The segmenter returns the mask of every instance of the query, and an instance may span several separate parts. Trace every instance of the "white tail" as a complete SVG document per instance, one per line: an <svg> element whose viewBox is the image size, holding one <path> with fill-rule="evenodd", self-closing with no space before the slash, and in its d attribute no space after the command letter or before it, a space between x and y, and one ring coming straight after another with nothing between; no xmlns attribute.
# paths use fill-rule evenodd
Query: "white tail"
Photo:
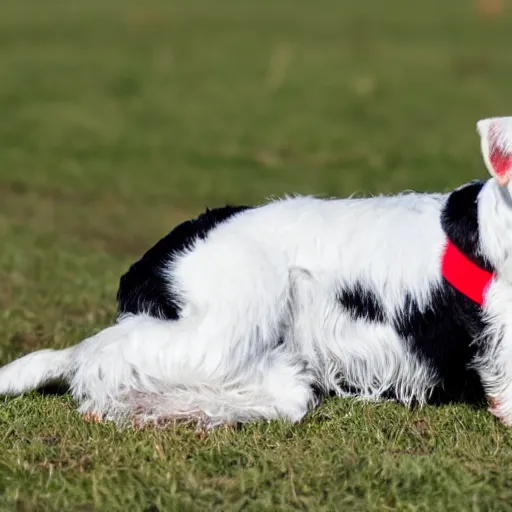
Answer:
<svg viewBox="0 0 512 512"><path fill-rule="evenodd" d="M71 367L70 363L71 357L74 347L61 350L55 350L47 349L38 351L27 355L8 364L0 369L0 395L15 395L36 389L40 387L66 379L70 373Z"/></svg>

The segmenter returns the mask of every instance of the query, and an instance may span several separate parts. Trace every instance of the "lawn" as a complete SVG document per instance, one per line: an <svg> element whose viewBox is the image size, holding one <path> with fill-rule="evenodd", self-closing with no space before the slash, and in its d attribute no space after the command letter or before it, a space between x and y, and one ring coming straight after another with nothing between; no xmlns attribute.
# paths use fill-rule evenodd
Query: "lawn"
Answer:
<svg viewBox="0 0 512 512"><path fill-rule="evenodd" d="M117 281L128 265L177 223L209 207L230 203L257 204L272 196L295 192L327 196L394 192L404 189L447 190L473 178L486 177L474 124L482 117L511 114L512 92L511 12L499 17L483 16L472 1L312 0L145 0L22 0L2 4L0 15L0 362L41 347L65 347L95 332L114 320ZM396 404L362 404L347 400L329 400L300 425L258 423L233 431L219 430L200 440L188 429L120 431L112 426L85 424L68 396L35 394L0 401L0 509L26 511L302 510L379 511L512 510L512 433L482 409L461 405L408 410Z"/></svg>

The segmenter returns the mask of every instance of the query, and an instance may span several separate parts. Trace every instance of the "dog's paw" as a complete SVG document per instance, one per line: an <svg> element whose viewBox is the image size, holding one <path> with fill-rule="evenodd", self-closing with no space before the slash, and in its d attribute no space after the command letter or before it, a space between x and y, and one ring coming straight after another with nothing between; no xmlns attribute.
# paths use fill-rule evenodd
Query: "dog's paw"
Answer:
<svg viewBox="0 0 512 512"><path fill-rule="evenodd" d="M508 426L512 426L512 414L503 406L503 402L497 397L488 397L489 405L489 411L505 425Z"/></svg>
<svg viewBox="0 0 512 512"><path fill-rule="evenodd" d="M89 412L83 414L83 418L85 422L92 423L103 423L103 415L102 415L98 413L93 413Z"/></svg>

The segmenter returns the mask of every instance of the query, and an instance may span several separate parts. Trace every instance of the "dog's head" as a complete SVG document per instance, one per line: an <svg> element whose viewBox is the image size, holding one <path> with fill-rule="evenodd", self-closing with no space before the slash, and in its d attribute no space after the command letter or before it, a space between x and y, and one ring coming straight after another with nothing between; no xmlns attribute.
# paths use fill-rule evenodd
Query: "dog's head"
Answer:
<svg viewBox="0 0 512 512"><path fill-rule="evenodd" d="M512 117L496 117L480 120L477 124L477 129L481 138L481 148L484 161L490 174L498 182L501 187L507 187L511 181L512 177Z"/></svg>

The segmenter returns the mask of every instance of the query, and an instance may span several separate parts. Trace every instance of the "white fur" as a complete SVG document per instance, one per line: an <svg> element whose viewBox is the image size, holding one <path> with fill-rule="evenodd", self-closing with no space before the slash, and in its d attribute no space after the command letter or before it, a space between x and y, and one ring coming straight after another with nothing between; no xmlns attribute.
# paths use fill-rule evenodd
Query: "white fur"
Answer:
<svg viewBox="0 0 512 512"><path fill-rule="evenodd" d="M143 419L168 415L174 417L205 416L210 424L258 418L300 420L315 402L310 385L318 381L335 388L339 375L364 390L363 397L376 398L395 383L403 401L424 400L434 383L427 369L405 351L403 343L390 327L375 325L341 314L335 299L336 287L359 280L379 294L389 314L394 314L406 289L421 303L428 302L428 285L440 280L438 261L445 240L438 219L445 196L409 194L401 196L343 200L324 200L302 197L278 201L238 215L215 228L205 240L200 240L167 270L185 307L181 320L170 322L143 315L120 317L119 322L80 344L59 361L54 361L54 371L59 377L65 373L81 411L120 420L144 405ZM12 386L13 372L31 358L31 367L46 364L36 352L0 370L0 393L16 393L35 387L40 374L35 371L25 383L18 373L18 386ZM276 347L284 325L287 339Z"/></svg>
<svg viewBox="0 0 512 512"><path fill-rule="evenodd" d="M311 386L316 383L343 396L340 380L361 390L362 399L378 399L393 386L401 402L425 401L438 382L432 369L412 355L390 324L355 320L340 308L335 296L340 289L358 282L375 292L390 319L402 314L404 294L409 294L421 308L428 308L432 290L441 283L440 260L446 239L441 227L440 214L448 195L408 194L364 199L322 200L310 197L286 198L238 214L213 229L205 239L199 239L164 270L169 294L178 295L182 309L179 321L165 321L143 314L120 317L117 323L69 350L35 352L0 369L0 394L18 394L53 380L66 380L82 411L120 422L133 418L143 422L166 418L201 419L211 427L225 422L280 418L298 422L317 401ZM489 346L474 363L490 396L498 398L500 417L512 423L512 324L509 313L512 303L512 210L505 197L510 195L492 179L486 183L479 196L481 250L497 268L497 274L487 294L485 310L489 323Z"/></svg>

